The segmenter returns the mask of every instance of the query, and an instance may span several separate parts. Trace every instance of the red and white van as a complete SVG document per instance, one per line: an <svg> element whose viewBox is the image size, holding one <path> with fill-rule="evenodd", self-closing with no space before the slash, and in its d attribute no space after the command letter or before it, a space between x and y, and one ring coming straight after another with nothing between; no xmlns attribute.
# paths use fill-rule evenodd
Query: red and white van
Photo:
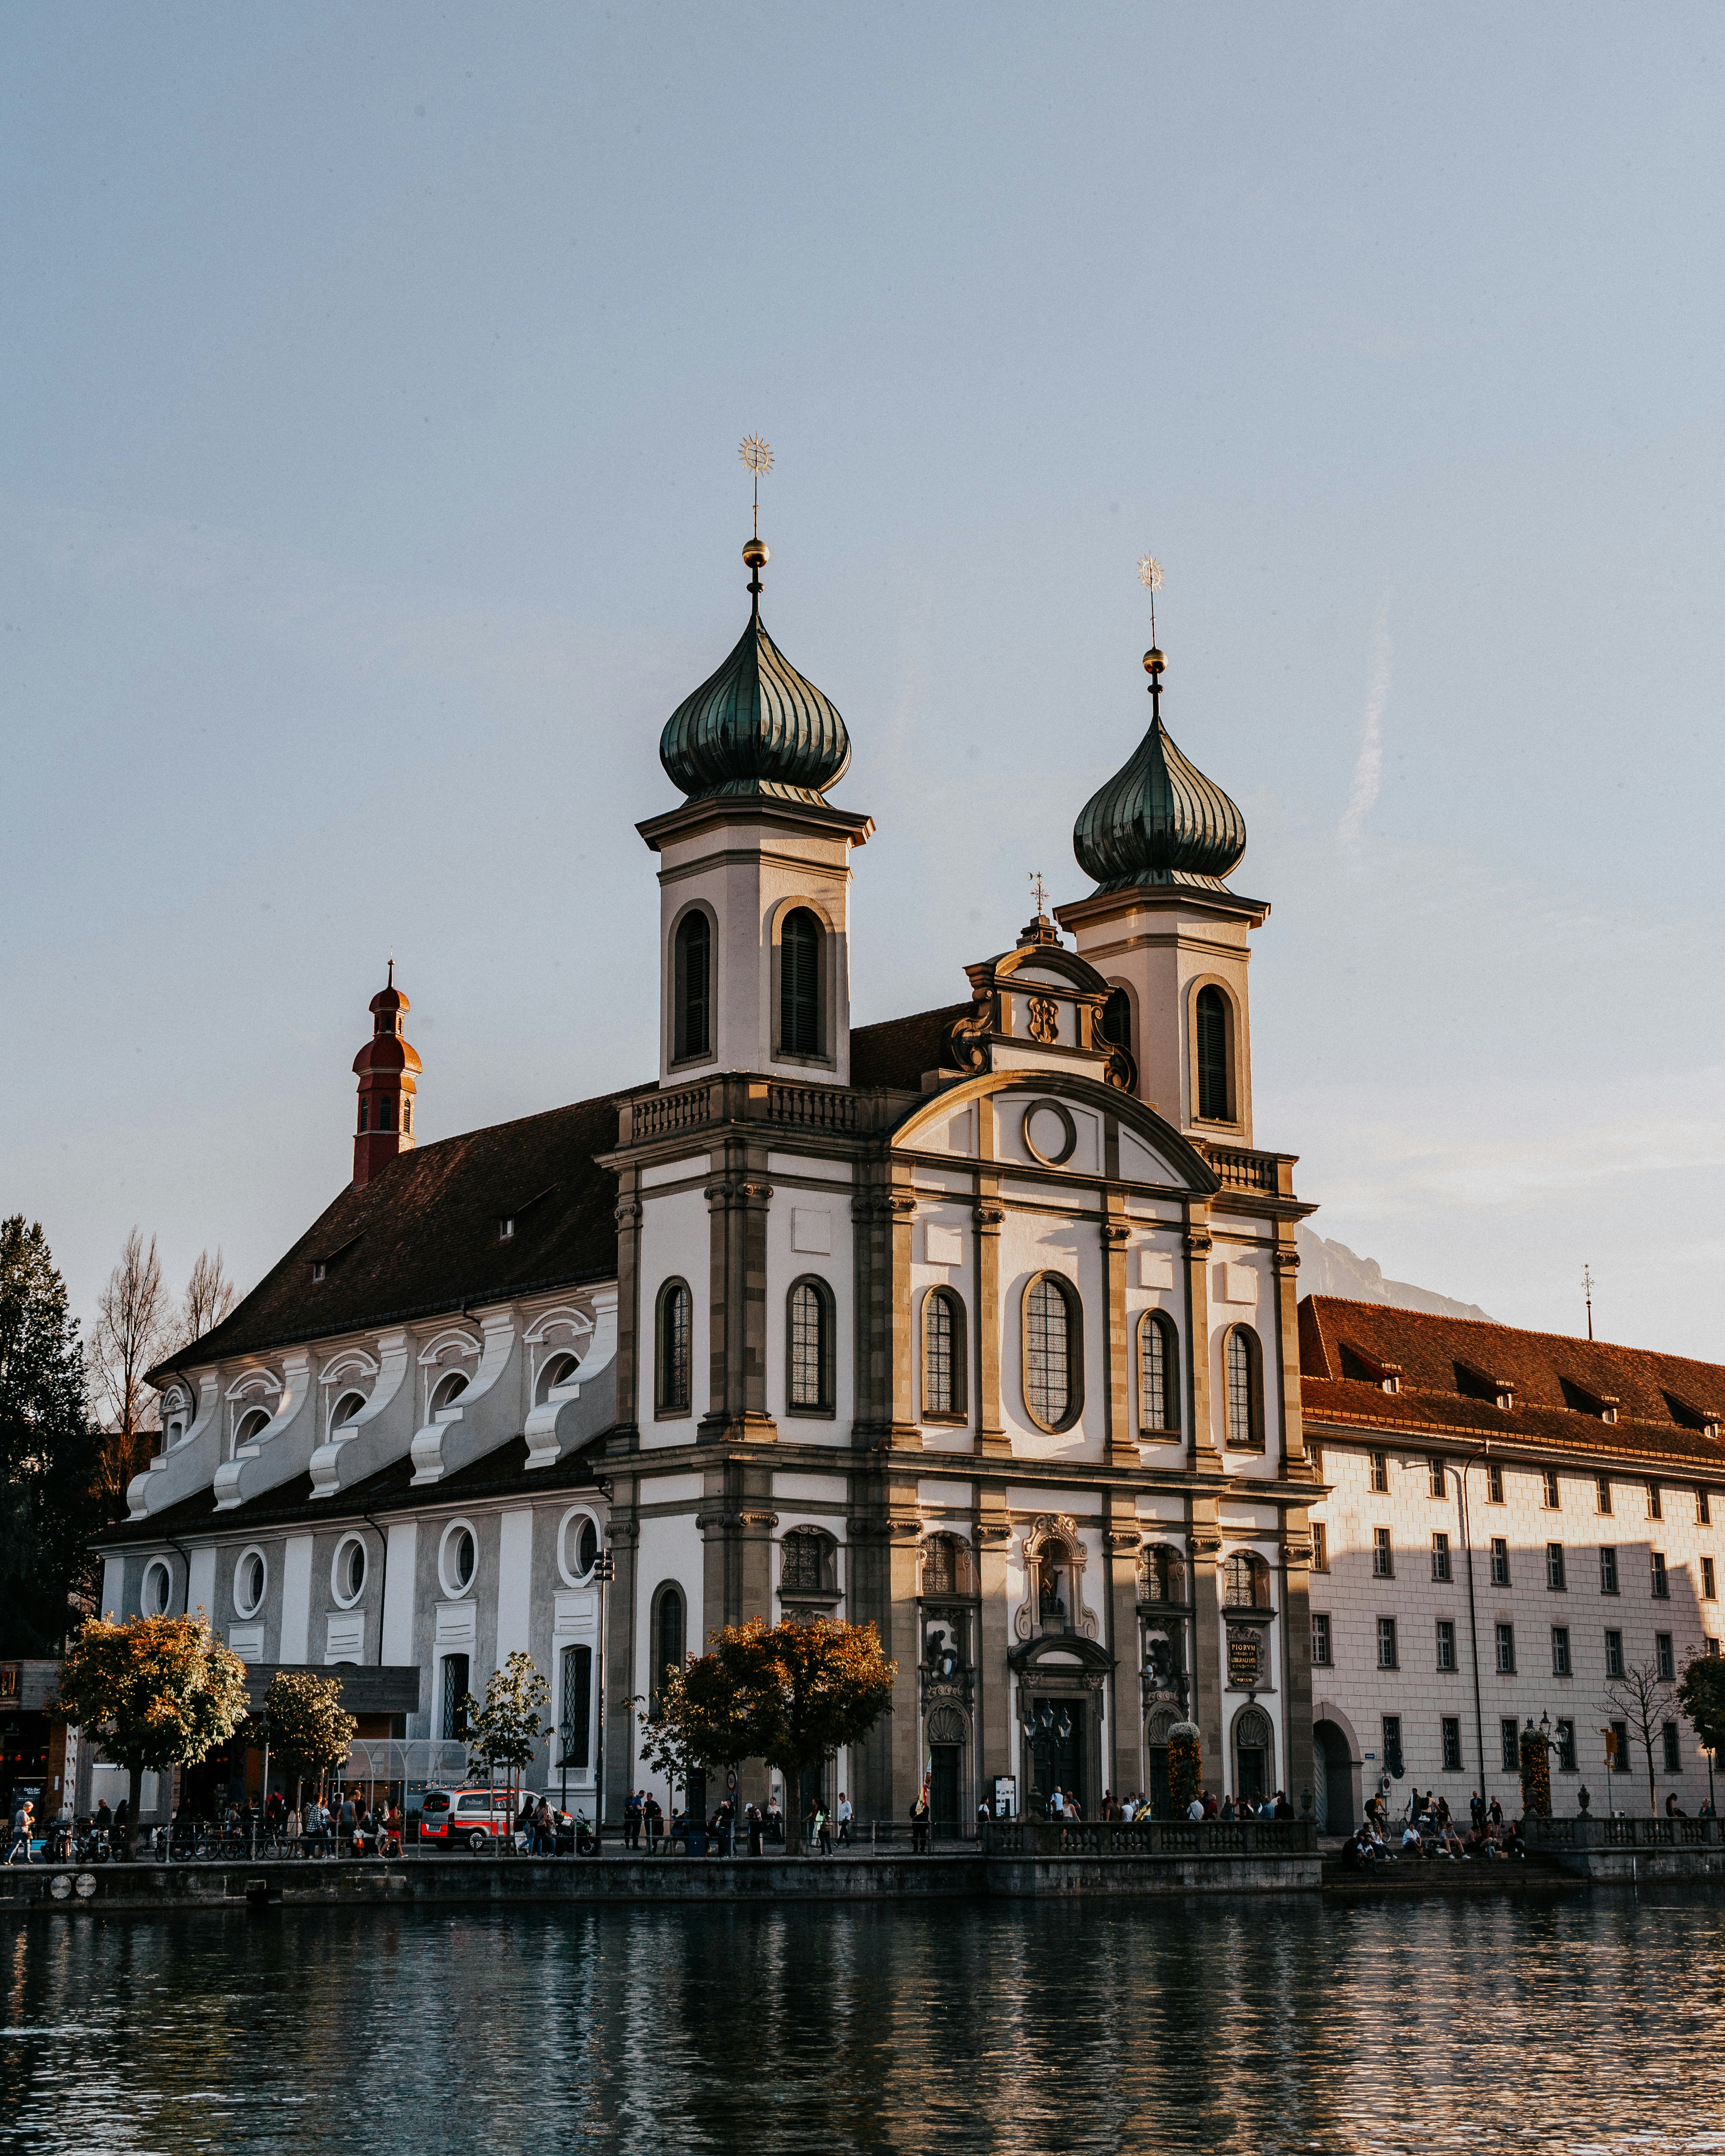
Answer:
<svg viewBox="0 0 1725 2156"><path fill-rule="evenodd" d="M450 1849L464 1847L479 1853L510 1840L520 1804L511 1805L510 1790L468 1788L453 1789L436 1788L425 1790L420 1815L419 1835L421 1844L431 1844ZM536 1794L528 1799L536 1804Z"/></svg>

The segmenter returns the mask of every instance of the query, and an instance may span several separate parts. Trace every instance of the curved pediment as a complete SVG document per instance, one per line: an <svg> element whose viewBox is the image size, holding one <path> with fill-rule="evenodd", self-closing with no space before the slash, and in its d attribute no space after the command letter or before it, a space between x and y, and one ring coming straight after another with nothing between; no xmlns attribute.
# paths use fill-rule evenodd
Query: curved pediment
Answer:
<svg viewBox="0 0 1725 2156"><path fill-rule="evenodd" d="M1040 1669L1047 1676L1106 1673L1116 1668L1116 1658L1098 1642L1070 1631L1043 1633L1010 1649L1007 1661L1017 1671Z"/></svg>
<svg viewBox="0 0 1725 2156"><path fill-rule="evenodd" d="M891 1134L894 1151L924 1151L972 1158L978 1156L978 1105L987 1099L1002 1106L1024 1104L1020 1113L1027 1117L1031 1102L1044 1100L1070 1106L1100 1128L1111 1117L1119 1126L1119 1168L1108 1179L1175 1188L1209 1198L1221 1188L1219 1177L1190 1141L1152 1107L1116 1088L1072 1071L1006 1070L987 1073L943 1089L911 1110ZM1065 1162L1033 1139L1028 1150L1039 1164L1099 1178L1106 1172L1094 1149L1076 1148ZM999 1163L1009 1170L1023 1164L1010 1158Z"/></svg>

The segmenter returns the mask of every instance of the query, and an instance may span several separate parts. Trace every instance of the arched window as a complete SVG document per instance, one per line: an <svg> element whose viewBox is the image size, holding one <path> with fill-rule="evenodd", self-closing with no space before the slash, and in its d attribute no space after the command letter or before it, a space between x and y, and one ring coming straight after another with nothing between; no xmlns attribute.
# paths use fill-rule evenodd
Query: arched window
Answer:
<svg viewBox="0 0 1725 2156"><path fill-rule="evenodd" d="M1024 1297L1023 1355L1025 1403L1033 1420L1050 1432L1067 1428L1076 1419L1082 1406L1082 1373L1080 1315L1077 1298L1066 1282L1055 1275L1039 1274L1029 1284Z"/></svg>
<svg viewBox="0 0 1725 2156"><path fill-rule="evenodd" d="M430 1397L430 1410L434 1415L454 1405L467 1389L468 1380L465 1373L456 1370L449 1372L436 1380Z"/></svg>
<svg viewBox="0 0 1725 2156"><path fill-rule="evenodd" d="M682 1670L686 1655L686 1616L685 1599L679 1585L667 1584L660 1589L653 1611L652 1661L649 1689L656 1693L664 1684L667 1671Z"/></svg>
<svg viewBox="0 0 1725 2156"><path fill-rule="evenodd" d="M674 979L675 1017L673 1055L676 1060L704 1056L711 1053L711 929L707 915L697 907L685 916L675 933Z"/></svg>
<svg viewBox="0 0 1725 2156"><path fill-rule="evenodd" d="M251 1407L241 1414L234 1432L235 1450L258 1440L267 1428L272 1418L269 1410L261 1407Z"/></svg>
<svg viewBox="0 0 1725 2156"><path fill-rule="evenodd" d="M809 1276L793 1284L788 1301L788 1404L792 1413L828 1414L834 1411L834 1305L830 1289L824 1281Z"/></svg>
<svg viewBox="0 0 1725 2156"><path fill-rule="evenodd" d="M955 1291L937 1287L926 1296L924 1312L923 1409L926 1417L961 1419L967 1414L964 1306Z"/></svg>
<svg viewBox="0 0 1725 2156"><path fill-rule="evenodd" d="M465 1654L453 1653L444 1656L442 1668L441 1734L445 1740L462 1739L467 1735L467 1718L465 1702L469 1691L469 1658Z"/></svg>
<svg viewBox="0 0 1725 2156"><path fill-rule="evenodd" d="M377 1130L385 1132L393 1132L394 1126L394 1097L386 1094L377 1095Z"/></svg>
<svg viewBox="0 0 1725 2156"><path fill-rule="evenodd" d="M1178 1337L1172 1322L1163 1312L1153 1311L1145 1313L1141 1321L1139 1336L1139 1422L1143 1433L1178 1433L1179 1426Z"/></svg>
<svg viewBox="0 0 1725 2156"><path fill-rule="evenodd" d="M973 1596L976 1592L974 1568L970 1544L961 1537L944 1533L930 1536L924 1543L922 1592L924 1598L941 1596Z"/></svg>
<svg viewBox="0 0 1725 2156"><path fill-rule="evenodd" d="M1226 1558L1224 1569L1224 1603L1228 1608L1260 1609L1271 1607L1269 1564L1253 1552L1236 1551Z"/></svg>
<svg viewBox="0 0 1725 2156"><path fill-rule="evenodd" d="M826 1594L834 1591L834 1544L831 1537L819 1529L807 1527L791 1529L783 1537L781 1548L780 1594Z"/></svg>
<svg viewBox="0 0 1725 2156"><path fill-rule="evenodd" d="M330 1424L331 1430L337 1430L350 1422L362 1412L367 1404L365 1395L357 1391L349 1391L341 1395L331 1411Z"/></svg>
<svg viewBox="0 0 1725 2156"><path fill-rule="evenodd" d="M369 1101L367 1096L361 1095L358 1105L358 1133L364 1134L367 1132Z"/></svg>
<svg viewBox="0 0 1725 2156"><path fill-rule="evenodd" d="M1200 989L1194 1002L1198 1087L1198 1114L1200 1120L1231 1121L1230 1095L1229 1014L1224 992L1212 984Z"/></svg>
<svg viewBox="0 0 1725 2156"><path fill-rule="evenodd" d="M819 969L822 928L809 909L800 907L792 910L784 919L781 937L780 1014L780 1053L793 1055L818 1055L823 1053L820 1019Z"/></svg>
<svg viewBox="0 0 1725 2156"><path fill-rule="evenodd" d="M588 1766L591 1739L593 1650L589 1645L565 1645L562 1650L560 1671L561 1697L558 1728L561 1767L583 1769Z"/></svg>
<svg viewBox="0 0 1725 2156"><path fill-rule="evenodd" d="M1132 1013L1129 996L1124 988L1117 988L1108 996L1102 1007L1101 1015L1101 1035L1106 1044L1130 1050L1132 1046Z"/></svg>
<svg viewBox="0 0 1725 2156"><path fill-rule="evenodd" d="M1233 1447L1262 1449L1264 1440L1261 1356L1258 1337L1250 1327L1242 1325L1233 1327L1228 1334L1224 1350L1226 1388L1227 1443Z"/></svg>
<svg viewBox="0 0 1725 2156"><path fill-rule="evenodd" d="M1183 1604L1186 1602L1185 1571L1183 1553L1167 1543L1151 1544L1145 1551L1145 1578L1146 1599L1153 1603Z"/></svg>
<svg viewBox="0 0 1725 2156"><path fill-rule="evenodd" d="M679 1279L666 1283L660 1292L655 1352L656 1412L661 1416L683 1416L691 1412L691 1337L692 1300L688 1286Z"/></svg>

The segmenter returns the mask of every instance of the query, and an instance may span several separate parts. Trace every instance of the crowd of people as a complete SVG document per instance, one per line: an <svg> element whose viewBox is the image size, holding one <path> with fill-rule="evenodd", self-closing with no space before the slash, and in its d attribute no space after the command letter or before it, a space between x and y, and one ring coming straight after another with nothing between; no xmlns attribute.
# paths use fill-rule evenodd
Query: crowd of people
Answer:
<svg viewBox="0 0 1725 2156"><path fill-rule="evenodd" d="M1438 1792L1422 1793L1413 1788L1404 1807L1392 1817L1382 1794L1375 1794L1366 1801L1364 1819L1346 1843L1343 1856L1353 1867L1367 1871L1378 1865L1399 1861L1524 1861L1527 1851L1517 1820L1507 1815L1497 1797L1486 1801L1476 1791L1471 1799L1466 1831L1460 1830L1446 1798Z"/></svg>

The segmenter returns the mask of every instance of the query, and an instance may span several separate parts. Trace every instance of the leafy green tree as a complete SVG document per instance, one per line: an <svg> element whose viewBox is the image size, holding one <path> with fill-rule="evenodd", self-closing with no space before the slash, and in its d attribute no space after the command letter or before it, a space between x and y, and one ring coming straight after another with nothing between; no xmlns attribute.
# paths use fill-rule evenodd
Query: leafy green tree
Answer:
<svg viewBox="0 0 1725 2156"><path fill-rule="evenodd" d="M549 1701L549 1683L527 1652L516 1650L489 1677L483 1706L470 1692L463 1700L472 1772L484 1762L489 1787L500 1765L510 1772L512 1814L520 1777L532 1763L550 1726L536 1711Z"/></svg>
<svg viewBox="0 0 1725 2156"><path fill-rule="evenodd" d="M271 1677L261 1712L249 1734L253 1742L263 1741L255 1732L259 1721L272 1753L295 1777L294 1810L299 1810L302 1785L307 1779L321 1786L323 1778L347 1761L358 1724L342 1705L342 1686L338 1677L321 1677L306 1671L278 1670Z"/></svg>
<svg viewBox="0 0 1725 2156"><path fill-rule="evenodd" d="M1704 1748L1713 1758L1716 1772L1718 1752L1725 1746L1725 1656L1703 1654L1692 1657L1685 1666L1677 1686L1677 1703Z"/></svg>
<svg viewBox="0 0 1725 2156"><path fill-rule="evenodd" d="M139 1617L122 1625L93 1618L79 1628L61 1664L55 1716L97 1738L107 1758L130 1770L125 1855L135 1856L142 1773L199 1763L240 1726L247 1713L245 1666L227 1646L215 1639L200 1617Z"/></svg>
<svg viewBox="0 0 1725 2156"><path fill-rule="evenodd" d="M1203 1762L1200 1734L1198 1726L1187 1721L1174 1725L1168 1735L1168 1775L1172 1816L1183 1819L1194 1797L1199 1794L1202 1787Z"/></svg>
<svg viewBox="0 0 1725 2156"><path fill-rule="evenodd" d="M75 1321L68 1317L66 1291L41 1227L15 1215L0 1224L0 1654L51 1655L63 1649L73 1616L72 1598L89 1594L92 1569L85 1546L105 1517L96 1491L100 1442L90 1426L84 1355Z"/></svg>
<svg viewBox="0 0 1725 2156"><path fill-rule="evenodd" d="M708 1655L691 1658L679 1682L673 1673L663 1691L655 1741L675 1748L679 1756L711 1767L734 1768L747 1758L760 1758L785 1777L788 1847L800 1846L800 1777L803 1768L822 1763L843 1746L860 1741L891 1707L896 1666L884 1657L875 1628L819 1618L809 1623L767 1626L758 1620L716 1633Z"/></svg>

